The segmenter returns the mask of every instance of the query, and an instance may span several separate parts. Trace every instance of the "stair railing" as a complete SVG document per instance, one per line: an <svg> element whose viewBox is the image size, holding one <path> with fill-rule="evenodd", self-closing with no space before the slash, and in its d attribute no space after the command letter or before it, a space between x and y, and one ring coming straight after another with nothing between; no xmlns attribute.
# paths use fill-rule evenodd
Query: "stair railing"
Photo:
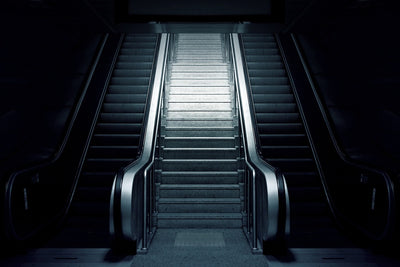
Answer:
<svg viewBox="0 0 400 267"><path fill-rule="evenodd" d="M163 108L164 88L164 82L166 74L166 65L170 44L170 34L162 34L160 39L157 57L155 63L154 77L150 94L148 111L144 120L143 150L138 159L119 171L116 176L112 188L110 206L110 232L114 248L123 250L134 253L139 252L146 253L152 238L155 232L155 228L152 223L152 218L155 207L155 190L154 190L156 147L159 134L159 127Z"/></svg>
<svg viewBox="0 0 400 267"><path fill-rule="evenodd" d="M256 123L254 116L254 112L251 100L251 95L249 91L249 82L246 78L244 67L244 62L241 50L242 50L238 34L230 34L230 40L231 54L234 73L233 81L235 89L236 107L239 123L240 136L243 154L244 165L245 203L244 211L246 215L245 229L244 229L253 252L255 253L259 252L270 253L282 247L290 232L290 212L288 191L284 175L277 169L270 165L262 159L258 153Z"/></svg>

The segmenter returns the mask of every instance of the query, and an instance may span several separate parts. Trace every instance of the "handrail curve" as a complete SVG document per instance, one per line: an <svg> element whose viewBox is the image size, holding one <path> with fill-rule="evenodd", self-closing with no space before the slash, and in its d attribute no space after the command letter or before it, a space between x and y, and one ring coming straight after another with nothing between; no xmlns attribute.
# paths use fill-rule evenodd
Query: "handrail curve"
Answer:
<svg viewBox="0 0 400 267"><path fill-rule="evenodd" d="M262 159L257 150L257 135L255 131L255 127L256 123L251 115L254 111L252 110L246 78L243 67L243 61L238 34L231 34L232 55L235 72L235 78L239 109L239 117L243 136L244 156L245 163L249 168L252 174L252 195L253 231L254 231L251 242L254 250L261 249L257 242L262 242L264 251L266 246L270 248L271 243L282 242L286 239L290 232L290 214L288 190L284 176L278 170Z"/></svg>
<svg viewBox="0 0 400 267"><path fill-rule="evenodd" d="M148 174L150 169L154 164L155 158L155 151L157 135L159 128L162 106L163 91L169 43L169 34L162 34L160 40L159 49L155 66L154 78L151 90L151 94L148 113L145 119L146 124L143 135L143 149L137 160L136 160L123 169L116 175L112 189L110 205L110 233L115 243L127 242L133 244L138 251L146 251L148 246L147 237L147 201Z"/></svg>

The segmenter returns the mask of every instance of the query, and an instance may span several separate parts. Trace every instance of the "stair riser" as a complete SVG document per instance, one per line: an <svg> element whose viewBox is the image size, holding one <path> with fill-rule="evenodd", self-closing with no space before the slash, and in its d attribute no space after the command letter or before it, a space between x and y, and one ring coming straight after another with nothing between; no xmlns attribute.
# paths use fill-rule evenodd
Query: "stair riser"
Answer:
<svg viewBox="0 0 400 267"><path fill-rule="evenodd" d="M161 198L236 198L240 197L240 193L239 188L235 189L192 189L194 190L186 189L160 189L159 193Z"/></svg>
<svg viewBox="0 0 400 267"><path fill-rule="evenodd" d="M206 127L204 128L211 127L233 127L233 121L231 120L190 120L186 121L182 120L168 120L167 118L166 122L166 126L171 127Z"/></svg>
<svg viewBox="0 0 400 267"><path fill-rule="evenodd" d="M169 150L167 149L163 151L163 158L166 159L236 159L239 155L238 151L236 149L224 150L218 150L212 149L208 150L179 150L181 149L173 150Z"/></svg>
<svg viewBox="0 0 400 267"><path fill-rule="evenodd" d="M230 130L209 130L205 129L193 130L168 130L168 129L164 132L166 136L183 137L233 137L235 133L234 129Z"/></svg>
<svg viewBox="0 0 400 267"><path fill-rule="evenodd" d="M235 146L235 142L234 138L220 139L214 140L216 139L194 139L196 138L190 139L179 139L174 138L174 139L165 138L164 142L164 146L166 147L173 148L234 148Z"/></svg>
<svg viewBox="0 0 400 267"><path fill-rule="evenodd" d="M224 204L218 204L214 203L206 204L201 203L191 204L192 203L186 204L185 203L173 204L159 203L158 212L163 213L231 213L240 212L241 208L240 204L233 204L228 203Z"/></svg>
<svg viewBox="0 0 400 267"><path fill-rule="evenodd" d="M238 169L237 162L235 161L225 161L221 162L215 161L206 161L208 162L200 161L192 161L182 162L178 160L174 161L168 161L164 160L162 163L162 167L163 171L235 171Z"/></svg>
<svg viewBox="0 0 400 267"><path fill-rule="evenodd" d="M230 93L230 87L226 86L216 87L217 86L201 87L193 87L195 86L187 87L172 87L172 85L169 89L170 95L202 95L200 94L209 95L229 95ZM199 104L197 103L192 103L195 104Z"/></svg>
<svg viewBox="0 0 400 267"><path fill-rule="evenodd" d="M238 228L242 227L242 219L162 219L158 218L158 227L161 228Z"/></svg>
<svg viewBox="0 0 400 267"><path fill-rule="evenodd" d="M199 175L195 176L189 176L182 174L183 175L167 176L162 176L161 178L161 182L167 184L237 184L238 182L238 176L203 176Z"/></svg>

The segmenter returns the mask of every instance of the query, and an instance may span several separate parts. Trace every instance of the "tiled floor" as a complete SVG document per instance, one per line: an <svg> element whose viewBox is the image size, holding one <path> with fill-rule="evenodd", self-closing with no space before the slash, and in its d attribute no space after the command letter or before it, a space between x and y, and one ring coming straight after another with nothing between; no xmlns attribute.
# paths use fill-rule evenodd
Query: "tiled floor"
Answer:
<svg viewBox="0 0 400 267"><path fill-rule="evenodd" d="M284 266L352 266L400 266L400 261L373 254L363 249L351 248L292 248L287 256L280 258L258 254L252 254L241 229L158 229L148 253L131 256L115 256L106 248L91 249L67 248L51 248L33 250L24 255L0 260L0 266L55 266L59 267L66 266L149 266L153 267L186 266Z"/></svg>

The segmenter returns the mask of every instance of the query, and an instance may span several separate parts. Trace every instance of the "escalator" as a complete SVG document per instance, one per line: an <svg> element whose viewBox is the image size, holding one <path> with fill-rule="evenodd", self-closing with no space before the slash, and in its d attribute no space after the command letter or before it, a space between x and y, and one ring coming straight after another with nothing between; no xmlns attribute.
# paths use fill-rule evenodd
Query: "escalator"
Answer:
<svg viewBox="0 0 400 267"><path fill-rule="evenodd" d="M272 165L281 169L285 176L288 186L291 204L291 238L289 242L290 247L316 247L349 245L347 240L338 232L331 216L317 168L302 120L275 38L272 34L243 34L242 40L253 101L259 137L260 151L264 159Z"/></svg>
<svg viewBox="0 0 400 267"><path fill-rule="evenodd" d="M128 34L124 38L108 88L105 95L91 139L67 220L60 234L47 245L52 246L67 246L72 247L76 246L91 247L108 247L109 235L108 219L110 192L114 177L118 170L135 160L140 152L141 138L143 122L146 110L146 103L151 82L153 63L155 57L157 44L157 34Z"/></svg>

